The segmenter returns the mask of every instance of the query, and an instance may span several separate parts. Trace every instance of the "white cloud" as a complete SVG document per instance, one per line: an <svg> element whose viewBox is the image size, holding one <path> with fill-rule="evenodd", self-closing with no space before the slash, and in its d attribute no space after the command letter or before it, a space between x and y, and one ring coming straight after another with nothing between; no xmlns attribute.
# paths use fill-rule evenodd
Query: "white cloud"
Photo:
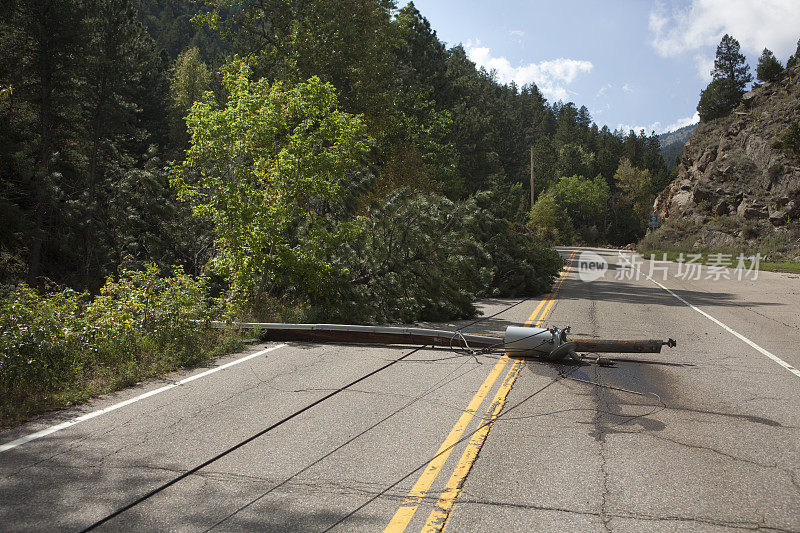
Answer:
<svg viewBox="0 0 800 533"><path fill-rule="evenodd" d="M572 82L581 74L590 72L594 67L590 61L561 58L516 66L512 66L509 60L504 57L493 57L490 48L481 46L479 42L467 42L466 47L468 56L477 66L496 73L497 79L502 83L514 82L520 86L527 84L535 83L542 93L547 97L554 100L567 100L569 95L566 88Z"/></svg>
<svg viewBox="0 0 800 533"><path fill-rule="evenodd" d="M652 45L662 56L669 57L717 45L725 33L735 37L741 44L743 51L758 55L764 47L770 48L779 57L785 57L794 52L798 36L797 29L800 25L800 2L796 0L763 0L756 2L749 0L691 0L690 4L683 8L674 7L669 10L663 3L650 13L649 26L652 36Z"/></svg>
<svg viewBox="0 0 800 533"><path fill-rule="evenodd" d="M614 88L612 84L606 84L599 89L596 95L596 97L602 97L606 96L608 89Z"/></svg>
<svg viewBox="0 0 800 533"><path fill-rule="evenodd" d="M673 124L671 124L658 133L663 133L676 130L689 125L699 123L700 119L699 114L696 110L692 116L677 119Z"/></svg>
<svg viewBox="0 0 800 533"><path fill-rule="evenodd" d="M525 32L521 30L509 30L508 33L511 37L520 38L524 37L525 36Z"/></svg>
<svg viewBox="0 0 800 533"><path fill-rule="evenodd" d="M631 129L637 134L643 129L647 135L654 131L658 134L674 131L680 128L699 122L699 113L695 112L692 116L677 119L676 121L664 127L661 122L657 121L647 126L631 126L627 124L618 124L616 129L623 131L626 135Z"/></svg>
<svg viewBox="0 0 800 533"><path fill-rule="evenodd" d="M634 90L632 86L629 84L627 83L623 85L622 89L626 92L632 93Z"/></svg>
<svg viewBox="0 0 800 533"><path fill-rule="evenodd" d="M713 69L714 65L714 57L708 56L703 56L702 54L698 54L694 56L695 63L697 70L698 75L703 81L707 83L711 81L712 77L711 73Z"/></svg>

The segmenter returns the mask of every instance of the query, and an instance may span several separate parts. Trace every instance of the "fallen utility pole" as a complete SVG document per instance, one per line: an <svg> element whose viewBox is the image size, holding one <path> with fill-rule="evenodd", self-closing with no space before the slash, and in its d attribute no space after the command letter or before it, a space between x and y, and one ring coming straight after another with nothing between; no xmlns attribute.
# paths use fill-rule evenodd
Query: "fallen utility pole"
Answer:
<svg viewBox="0 0 800 533"><path fill-rule="evenodd" d="M457 331L404 327L367 326L332 324L283 324L279 323L213 322L215 327L232 327L259 330L262 340L283 341L296 341L349 344L391 344L443 346L454 350L475 353L505 352L514 357L531 357L549 360L557 360L567 358L581 359L576 352L609 353L660 353L662 346L675 347L677 341L618 339L578 338L572 341L566 338L571 328L545 328L508 326L503 337L468 334Z"/></svg>

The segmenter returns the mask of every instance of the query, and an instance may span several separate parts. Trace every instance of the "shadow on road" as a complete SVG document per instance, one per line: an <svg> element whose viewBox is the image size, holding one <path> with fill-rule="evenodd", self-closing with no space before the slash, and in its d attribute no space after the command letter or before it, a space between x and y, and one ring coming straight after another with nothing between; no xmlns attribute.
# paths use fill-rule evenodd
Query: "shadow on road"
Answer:
<svg viewBox="0 0 800 533"><path fill-rule="evenodd" d="M613 281L598 280L590 282L592 291L591 300L637 304L669 306L685 306L682 302L659 287L654 286L650 287L632 284L617 280ZM749 307L756 306L767 306L784 305L777 302L740 301L734 294L723 292L711 292L674 289L670 289L676 294L692 304L698 306L740 306L745 304ZM586 300L586 295L584 291L564 291L559 295L559 300ZM577 280L575 283L584 283Z"/></svg>

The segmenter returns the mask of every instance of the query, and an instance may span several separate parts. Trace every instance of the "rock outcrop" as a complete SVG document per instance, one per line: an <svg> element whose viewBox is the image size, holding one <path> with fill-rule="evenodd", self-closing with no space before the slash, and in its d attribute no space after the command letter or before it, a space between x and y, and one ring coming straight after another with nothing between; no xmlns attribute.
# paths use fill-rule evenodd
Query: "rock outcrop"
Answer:
<svg viewBox="0 0 800 533"><path fill-rule="evenodd" d="M791 124L800 122L800 67L793 67L778 81L766 84L746 94L738 108L729 116L699 125L685 146L678 166L676 179L655 199L654 210L663 221L686 220L698 228L700 241L730 241L742 233L736 229L737 221L743 226L749 221L756 222L760 233L786 230L785 226L800 218L800 161L796 154L781 141ZM717 235L706 234L718 230L708 227L707 222L726 216L730 239Z"/></svg>

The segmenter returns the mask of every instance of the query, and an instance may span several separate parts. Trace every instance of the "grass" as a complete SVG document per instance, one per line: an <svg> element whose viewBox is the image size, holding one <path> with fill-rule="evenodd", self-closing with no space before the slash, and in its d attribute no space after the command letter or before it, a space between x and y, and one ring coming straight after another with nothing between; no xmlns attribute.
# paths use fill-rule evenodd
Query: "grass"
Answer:
<svg viewBox="0 0 800 533"><path fill-rule="evenodd" d="M738 254L733 254L727 251L715 252L695 252L691 251L681 252L673 250L653 250L639 251L648 259L652 256L658 260L662 260L666 254L666 259L677 263L682 252L686 262L691 256L700 255L694 262L706 265L713 263L716 260L710 257L720 253L730 255L731 268L736 268ZM794 273L800 273L800 261L760 261L758 270L763 271ZM750 261L745 261L746 268L750 265Z"/></svg>
<svg viewBox="0 0 800 533"><path fill-rule="evenodd" d="M239 334L217 330L206 331L202 342L205 346L188 362L162 359L158 353L142 354L128 358L121 358L117 364L105 365L93 372L69 374L61 373L45 386L40 385L32 387L25 393L11 391L0 402L0 428L13 427L37 415L82 404L96 397L132 386L144 381L161 377L174 371L201 366L217 357L243 349L243 337Z"/></svg>
<svg viewBox="0 0 800 533"><path fill-rule="evenodd" d="M800 273L800 262L794 261L783 261L779 262L761 262L760 269L764 271L784 272L791 273Z"/></svg>

